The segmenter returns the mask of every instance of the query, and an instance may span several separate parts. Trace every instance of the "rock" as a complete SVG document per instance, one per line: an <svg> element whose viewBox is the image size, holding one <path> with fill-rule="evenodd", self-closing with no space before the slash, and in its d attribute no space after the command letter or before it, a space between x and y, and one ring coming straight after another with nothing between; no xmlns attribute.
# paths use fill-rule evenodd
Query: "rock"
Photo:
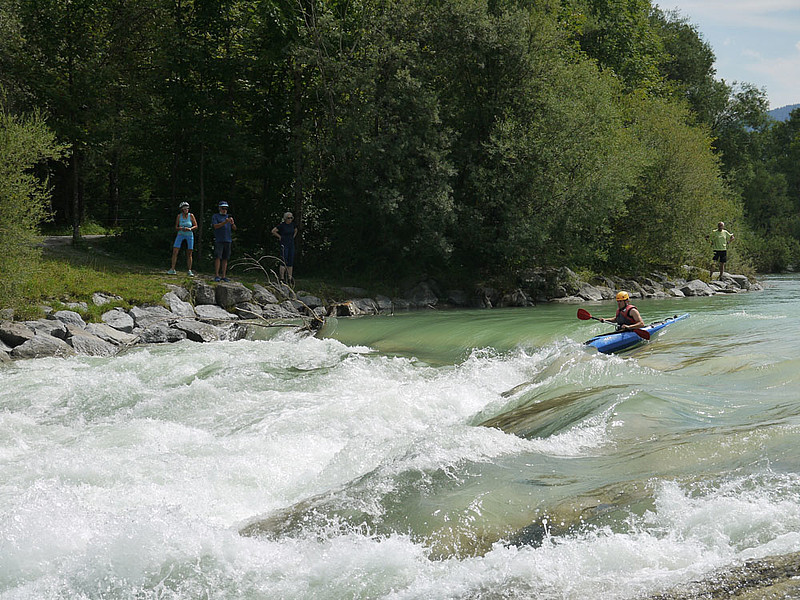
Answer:
<svg viewBox="0 0 800 600"><path fill-rule="evenodd" d="M195 311L193 306L188 302L182 300L173 292L167 292L161 299L168 305L171 312L175 315L180 317L191 318L195 318Z"/></svg>
<svg viewBox="0 0 800 600"><path fill-rule="evenodd" d="M117 352L118 347L74 325L68 325L69 335L67 342L78 354L93 356L111 356Z"/></svg>
<svg viewBox="0 0 800 600"><path fill-rule="evenodd" d="M285 284L278 282L279 283L270 284L270 287L275 294L279 298L291 298L295 297L295 294L291 287Z"/></svg>
<svg viewBox="0 0 800 600"><path fill-rule="evenodd" d="M380 312L389 312L393 310L393 304L392 300L388 297L381 295L376 295L375 301L377 305Z"/></svg>
<svg viewBox="0 0 800 600"><path fill-rule="evenodd" d="M301 316L301 314L298 309L291 300L286 300L278 305L284 310L285 314L292 316L294 318Z"/></svg>
<svg viewBox="0 0 800 600"><path fill-rule="evenodd" d="M319 298L315 296L311 295L298 295L297 300L301 302L306 305L310 310L323 305L323 301Z"/></svg>
<svg viewBox="0 0 800 600"><path fill-rule="evenodd" d="M0 309L0 320L13 321L14 317L14 309L10 308Z"/></svg>
<svg viewBox="0 0 800 600"><path fill-rule="evenodd" d="M216 304L222 307L231 307L243 302L250 302L253 298L253 293L241 283L237 282L221 282L216 286L215 295Z"/></svg>
<svg viewBox="0 0 800 600"><path fill-rule="evenodd" d="M216 297L215 288L203 282L199 281L195 283L194 293L195 299L195 305L212 305L216 303Z"/></svg>
<svg viewBox="0 0 800 600"><path fill-rule="evenodd" d="M54 319L58 320L62 322L67 325L71 324L77 326L81 328L85 328L86 324L81 316L76 312L68 310L62 310L56 312L52 315Z"/></svg>
<svg viewBox="0 0 800 600"><path fill-rule="evenodd" d="M743 275L739 275L726 273L719 279L722 281L729 284L732 284L743 290L749 290L751 286L749 279Z"/></svg>
<svg viewBox="0 0 800 600"><path fill-rule="evenodd" d="M161 306L138 307L134 306L129 312L135 323L136 327L147 329L157 323L168 322L175 319L175 315L165 308Z"/></svg>
<svg viewBox="0 0 800 600"><path fill-rule="evenodd" d="M195 311L199 319L209 321L229 321L238 319L237 315L233 314L218 306L214 305L199 305L195 307Z"/></svg>
<svg viewBox="0 0 800 600"><path fill-rule="evenodd" d="M571 304L581 303L584 302L584 299L578 296L568 296L562 297L552 299L552 302L558 303Z"/></svg>
<svg viewBox="0 0 800 600"><path fill-rule="evenodd" d="M8 345L0 339L0 352L3 352L9 355L13 348L13 347Z"/></svg>
<svg viewBox="0 0 800 600"><path fill-rule="evenodd" d="M154 344L159 343L175 342L187 338L186 333L181 330L172 328L162 321L161 323L155 323L147 328L136 328L133 333L139 337L142 343L150 343Z"/></svg>
<svg viewBox="0 0 800 600"><path fill-rule="evenodd" d="M102 321L111 327L122 332L129 333L133 331L135 324L133 318L128 313L121 309L115 309L105 312L101 317Z"/></svg>
<svg viewBox="0 0 800 600"><path fill-rule="evenodd" d="M19 359L74 356L76 353L74 349L64 341L54 337L46 335L37 335L13 349L11 354L13 358Z"/></svg>
<svg viewBox="0 0 800 600"><path fill-rule="evenodd" d="M89 323L86 327L86 331L100 338L107 342L120 346L130 346L134 344L138 341L138 336L118 330L104 323Z"/></svg>
<svg viewBox="0 0 800 600"><path fill-rule="evenodd" d="M403 298L392 298L392 304L393 310L406 311L410 310L411 306L410 302Z"/></svg>
<svg viewBox="0 0 800 600"><path fill-rule="evenodd" d="M86 302L68 302L64 304L69 309L75 311L79 311L84 312L88 311L88 306Z"/></svg>
<svg viewBox="0 0 800 600"><path fill-rule="evenodd" d="M165 286L169 291L173 293L181 300L187 302L190 300L190 292L184 287L172 284L165 284Z"/></svg>
<svg viewBox="0 0 800 600"><path fill-rule="evenodd" d="M516 290L502 296L497 305L499 307L521 307L533 305L533 302L529 300L525 293L521 289Z"/></svg>
<svg viewBox="0 0 800 600"><path fill-rule="evenodd" d="M2 321L0 324L0 339L11 347L16 347L33 338L35 334L29 327L21 323L9 321Z"/></svg>
<svg viewBox="0 0 800 600"><path fill-rule="evenodd" d="M251 302L245 302L238 304L234 308L236 316L237 315L242 319L252 319L261 317L263 312L261 306Z"/></svg>
<svg viewBox="0 0 800 600"><path fill-rule="evenodd" d="M208 342L220 340L223 337L221 329L209 324L187 319L182 319L175 323L175 328L184 332L189 340L197 342Z"/></svg>
<svg viewBox="0 0 800 600"><path fill-rule="evenodd" d="M293 310L287 310L282 305L276 304L268 304L263 307L262 317L268 319L295 319L300 316Z"/></svg>
<svg viewBox="0 0 800 600"><path fill-rule="evenodd" d="M447 290L445 297L445 302L453 306L460 307L464 307L469 306L469 299L468 295L465 291L461 290ZM379 305L380 308L380 302Z"/></svg>
<svg viewBox="0 0 800 600"><path fill-rule="evenodd" d="M350 300L351 310L355 311L353 315L371 315L378 314L379 308L376 302L370 298L360 298L358 299Z"/></svg>
<svg viewBox="0 0 800 600"><path fill-rule="evenodd" d="M583 283L580 287L576 295L585 300L590 301L599 301L604 299L604 296L601 290L596 287L586 283Z"/></svg>
<svg viewBox="0 0 800 600"><path fill-rule="evenodd" d="M685 296L710 296L714 294L714 290L701 280L696 279L689 282L681 288L681 290Z"/></svg>
<svg viewBox="0 0 800 600"><path fill-rule="evenodd" d="M112 302L117 301L122 301L123 299L118 296L97 292L92 295L92 301L94 305L99 306L103 306Z"/></svg>
<svg viewBox="0 0 800 600"><path fill-rule="evenodd" d="M11 362L11 358L9 354L6 351L0 350L0 363L6 363Z"/></svg>
<svg viewBox="0 0 800 600"><path fill-rule="evenodd" d="M431 285L427 282L421 282L404 294L408 299L411 305L415 307L424 308L435 306L438 302L438 297L434 292Z"/></svg>
<svg viewBox="0 0 800 600"><path fill-rule="evenodd" d="M278 304L279 301L273 293L262 286L258 284L253 284L253 299L260 304Z"/></svg>
<svg viewBox="0 0 800 600"><path fill-rule="evenodd" d="M28 327L38 334L50 335L66 341L68 334L67 325L63 322L58 320L44 319L38 320L27 323Z"/></svg>
<svg viewBox="0 0 800 600"><path fill-rule="evenodd" d="M667 290L668 295L673 297L677 297L681 298L686 296L685 295L680 289L676 287L672 287Z"/></svg>

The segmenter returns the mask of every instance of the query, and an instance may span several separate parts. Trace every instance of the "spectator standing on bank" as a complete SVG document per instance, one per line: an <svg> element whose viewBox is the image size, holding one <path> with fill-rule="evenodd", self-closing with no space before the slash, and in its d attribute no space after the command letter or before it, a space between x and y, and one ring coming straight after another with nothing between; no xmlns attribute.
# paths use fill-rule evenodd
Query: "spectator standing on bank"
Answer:
<svg viewBox="0 0 800 600"><path fill-rule="evenodd" d="M215 276L214 281L230 281L227 277L227 266L231 255L232 237L232 231L236 231L236 227L233 217L228 214L228 210L229 206L227 202L221 201L218 206L218 213L212 216L212 225L215 241L214 254Z"/></svg>
<svg viewBox="0 0 800 600"><path fill-rule="evenodd" d="M727 250L728 244L734 242L734 235L724 228L724 222L719 221L716 229L711 232L709 237L714 255L712 259L712 265L710 271L710 278L713 279L713 263L718 261L719 269L719 279L721 279L724 272L725 263L727 262Z"/></svg>
<svg viewBox="0 0 800 600"><path fill-rule="evenodd" d="M279 269L280 280L290 285L294 285L293 274L293 265L295 253L295 249L294 240L297 234L297 229L291 212L286 212L281 223L277 226L273 228L271 232L273 236L279 239L281 248L281 263Z"/></svg>
<svg viewBox="0 0 800 600"><path fill-rule="evenodd" d="M189 276L194 276L192 269L192 260L194 236L193 233L197 227L197 223L193 214L189 212L190 205L186 202L182 202L179 206L181 212L177 215L175 225L177 233L173 246L171 266L167 274L176 274L175 268L179 251L185 241L187 251L187 267Z"/></svg>

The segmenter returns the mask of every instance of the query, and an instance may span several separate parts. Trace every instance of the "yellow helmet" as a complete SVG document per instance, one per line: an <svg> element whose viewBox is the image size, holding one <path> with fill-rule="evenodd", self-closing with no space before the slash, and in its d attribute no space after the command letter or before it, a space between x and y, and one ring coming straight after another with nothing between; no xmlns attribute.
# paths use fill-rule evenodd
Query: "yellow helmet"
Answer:
<svg viewBox="0 0 800 600"><path fill-rule="evenodd" d="M616 294L616 300L618 301L629 300L629 296L628 292L624 291L621 291Z"/></svg>

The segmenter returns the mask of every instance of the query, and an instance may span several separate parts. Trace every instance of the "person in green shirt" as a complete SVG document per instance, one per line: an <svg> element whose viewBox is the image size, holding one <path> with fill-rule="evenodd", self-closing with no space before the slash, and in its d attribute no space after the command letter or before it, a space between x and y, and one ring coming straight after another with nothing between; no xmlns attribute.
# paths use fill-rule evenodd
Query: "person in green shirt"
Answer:
<svg viewBox="0 0 800 600"><path fill-rule="evenodd" d="M709 278L713 279L713 262L718 262L720 275L719 276L720 280L724 272L724 267L727 260L727 248L730 243L734 241L734 235L724 229L724 222L719 222L716 229L707 237L710 241L714 255L712 261L712 265Z"/></svg>

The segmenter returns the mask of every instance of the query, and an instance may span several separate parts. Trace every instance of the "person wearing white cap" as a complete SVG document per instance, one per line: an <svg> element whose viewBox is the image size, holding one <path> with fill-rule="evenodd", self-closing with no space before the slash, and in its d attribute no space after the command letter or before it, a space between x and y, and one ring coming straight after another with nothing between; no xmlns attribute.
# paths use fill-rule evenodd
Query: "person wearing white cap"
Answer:
<svg viewBox="0 0 800 600"><path fill-rule="evenodd" d="M170 269L167 274L176 274L175 268L179 251L185 240L187 249L187 267L189 276L194 276L192 269L192 263L193 243L194 239L193 232L197 227L197 223L193 214L189 212L189 206L188 202L181 202L178 208L182 211L177 215L175 225L177 233L173 246L173 250Z"/></svg>
<svg viewBox="0 0 800 600"><path fill-rule="evenodd" d="M218 205L219 213L212 215L212 227L214 231L215 243L214 257L215 271L215 276L214 281L230 281L227 277L227 265L231 254L232 238L232 230L235 231L236 227L233 217L227 213L229 208L227 201L221 201Z"/></svg>

